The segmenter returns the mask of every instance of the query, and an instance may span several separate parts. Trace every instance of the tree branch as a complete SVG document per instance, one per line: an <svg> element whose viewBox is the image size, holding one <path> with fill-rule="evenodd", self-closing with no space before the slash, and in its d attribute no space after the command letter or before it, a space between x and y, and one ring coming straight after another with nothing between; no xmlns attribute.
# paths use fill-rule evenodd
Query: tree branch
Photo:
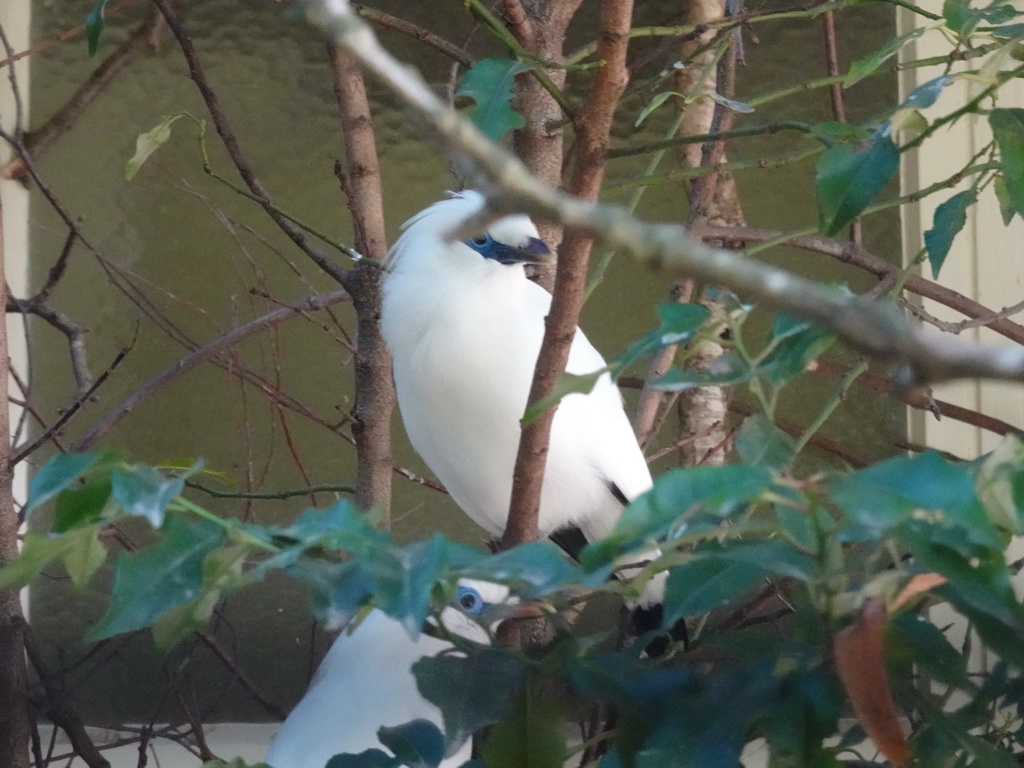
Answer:
<svg viewBox="0 0 1024 768"><path fill-rule="evenodd" d="M256 175L242 151L218 98L208 82L191 39L180 22L170 0L152 0L160 11L178 42L189 68L191 78L198 88L226 150L243 181L270 218L293 243L326 273L343 285L348 272L311 243L301 229L296 226L273 205L269 194L262 182Z"/></svg>
<svg viewBox="0 0 1024 768"><path fill-rule="evenodd" d="M390 508L392 467L390 424L395 403L390 354L378 328L381 306L380 269L361 261L349 274L345 284L356 310L358 344L355 357L355 394L353 432L357 449L357 504L364 509L374 506L386 511ZM385 260L387 245L381 175L372 119L362 69L353 55L345 50L330 45L329 52L333 67L334 87L341 116L346 162L344 172L338 167L336 173L345 193L353 222L356 249L379 262Z"/></svg>
<svg viewBox="0 0 1024 768"><path fill-rule="evenodd" d="M951 289L915 274L910 274L903 285L905 289L924 298L930 299L959 312L975 320L983 320L986 327L1019 344L1024 344L1024 327L999 313L995 313L980 303ZM882 279L892 279L898 277L901 271L898 267L874 255L852 242L838 240L817 235L795 236L779 244L830 256L843 263L852 265ZM716 227L705 226L693 231L693 235L705 241L719 242L729 247L741 248L752 243L760 243L780 240L782 233L773 230L750 228Z"/></svg>
<svg viewBox="0 0 1024 768"><path fill-rule="evenodd" d="M626 59L633 5L632 0L603 0L601 8L600 55L604 64L598 71L586 103L576 122L576 165L569 188L582 199L597 200L606 164L606 153L616 106L628 82ZM545 332L534 374L528 401L532 406L548 396L565 368L583 304L592 238L580 231L570 231L563 241L559 253L551 311L545 320ZM522 430L514 473L509 515L502 541L503 549L537 539L537 521L551 426L556 410L556 406L547 410Z"/></svg>
<svg viewBox="0 0 1024 768"><path fill-rule="evenodd" d="M433 33L402 18L397 17L375 8L370 7L355 2L354 6L359 14L376 25L393 30L413 38L457 62L464 67L469 68L475 63L474 57L463 49Z"/></svg>
<svg viewBox="0 0 1024 768"><path fill-rule="evenodd" d="M389 55L343 0L307 0L307 14L337 42L349 48L427 121L449 145L462 151L495 186L490 191L490 205L502 213L517 211L560 222L632 255L637 262L672 274L687 275L728 288L774 308L806 318L836 332L850 347L872 358L891 362L901 368L901 381L923 383L971 377L1024 381L1024 350L994 348L925 334L911 325L894 307L840 294L830 288L791 273L703 244L680 226L644 224L616 207L591 203L563 194L534 178L519 161L489 141L458 114L447 108L414 72Z"/></svg>
<svg viewBox="0 0 1024 768"><path fill-rule="evenodd" d="M294 305L277 309L230 331L173 364L134 392L125 400L98 422L71 446L72 453L86 450L144 401L185 372L212 358L267 327L300 314L321 309L348 298L347 292L340 290L334 292L312 296Z"/></svg>
<svg viewBox="0 0 1024 768"><path fill-rule="evenodd" d="M147 46L152 47L158 38L162 24L161 16L154 11L148 15L145 21L112 53L96 68L67 101L39 128L24 135L23 142L25 151L37 158L71 128L83 113L138 56ZM0 169L0 176L27 184L29 179L24 160L19 156L15 156Z"/></svg>

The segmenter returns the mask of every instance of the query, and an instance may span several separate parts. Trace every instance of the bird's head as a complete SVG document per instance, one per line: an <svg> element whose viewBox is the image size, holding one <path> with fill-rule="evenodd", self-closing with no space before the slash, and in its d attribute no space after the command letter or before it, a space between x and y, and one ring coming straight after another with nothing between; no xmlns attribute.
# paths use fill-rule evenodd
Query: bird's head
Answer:
<svg viewBox="0 0 1024 768"><path fill-rule="evenodd" d="M471 190L455 194L430 206L403 224L403 233L392 249L387 263L392 270L403 270L420 266L436 269L441 266L464 267L486 263L507 266L550 263L553 258L549 249L540 238L536 227L527 215L516 215L505 217L492 222L482 231L460 240L449 241L450 234L482 211L486 201L480 193Z"/></svg>
<svg viewBox="0 0 1024 768"><path fill-rule="evenodd" d="M464 578L459 580L455 597L451 604L441 612L441 621L449 632L479 643L489 643L488 629L492 630L504 619L517 614L518 598L512 596L508 587L504 585L473 579Z"/></svg>

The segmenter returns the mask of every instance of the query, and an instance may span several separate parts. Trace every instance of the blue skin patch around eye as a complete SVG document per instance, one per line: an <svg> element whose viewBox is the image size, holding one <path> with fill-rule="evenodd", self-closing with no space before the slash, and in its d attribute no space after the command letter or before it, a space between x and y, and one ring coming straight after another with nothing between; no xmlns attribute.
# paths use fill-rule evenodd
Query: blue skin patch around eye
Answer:
<svg viewBox="0 0 1024 768"><path fill-rule="evenodd" d="M550 251L544 242L536 238L530 238L525 246L521 247L512 246L496 241L488 234L461 241L466 245L484 257L505 265L509 265L529 263L538 263L546 261Z"/></svg>
<svg viewBox="0 0 1024 768"><path fill-rule="evenodd" d="M483 613L486 609L490 607L490 604L485 602L477 590L466 586L459 586L457 590L456 600L461 609L470 616L477 616Z"/></svg>

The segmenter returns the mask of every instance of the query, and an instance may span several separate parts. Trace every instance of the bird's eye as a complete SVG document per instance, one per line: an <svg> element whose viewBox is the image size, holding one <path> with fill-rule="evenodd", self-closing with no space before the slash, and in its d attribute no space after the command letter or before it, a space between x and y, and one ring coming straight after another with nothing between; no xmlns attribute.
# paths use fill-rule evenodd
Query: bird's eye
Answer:
<svg viewBox="0 0 1024 768"><path fill-rule="evenodd" d="M482 234L472 238L472 243L477 246L482 246L486 245L489 239L489 236Z"/></svg>
<svg viewBox="0 0 1024 768"><path fill-rule="evenodd" d="M460 607L466 612L472 615L476 615L482 611L484 607L484 603L478 591L469 587L460 586L458 589L457 600Z"/></svg>

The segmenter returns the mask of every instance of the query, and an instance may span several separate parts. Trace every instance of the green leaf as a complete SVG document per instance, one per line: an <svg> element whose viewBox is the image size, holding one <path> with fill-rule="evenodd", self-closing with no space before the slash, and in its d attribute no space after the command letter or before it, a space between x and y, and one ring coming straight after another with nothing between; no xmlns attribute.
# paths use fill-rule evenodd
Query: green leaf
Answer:
<svg viewBox="0 0 1024 768"><path fill-rule="evenodd" d="M107 612L89 632L88 640L95 641L148 626L171 608L187 603L199 596L203 583L203 564L208 554L223 542L225 535L223 528L208 521L187 522L173 515L163 527L163 539L157 544L140 552L120 554L116 563L111 604Z"/></svg>
<svg viewBox="0 0 1024 768"><path fill-rule="evenodd" d="M778 314L773 323L771 343L772 347L755 368L755 374L776 385L781 385L806 370L810 363L826 351L835 340L835 335L824 328L799 318L795 318L784 314Z"/></svg>
<svg viewBox="0 0 1024 768"><path fill-rule="evenodd" d="M28 499L24 509L27 515L60 492L70 487L85 473L99 461L101 454L95 453L83 453L81 454L60 454L53 457L33 475L29 485Z"/></svg>
<svg viewBox="0 0 1024 768"><path fill-rule="evenodd" d="M794 456L794 439L779 428L764 414L755 414L745 420L735 440L734 447L742 462L750 466L761 466L773 472L781 472L789 465Z"/></svg>
<svg viewBox="0 0 1024 768"><path fill-rule="evenodd" d="M163 524L166 507L183 491L185 479L184 475L169 480L158 469L146 465L138 464L125 468L114 468L111 478L111 491L113 499L127 515L146 518L154 528L160 528Z"/></svg>
<svg viewBox="0 0 1024 768"><path fill-rule="evenodd" d="M1017 108L1009 109L1000 108L992 110L989 116L989 122L1000 153L1000 165L1008 199L1014 211L1024 215L1024 109Z"/></svg>
<svg viewBox="0 0 1024 768"><path fill-rule="evenodd" d="M395 727L382 727L377 731L378 738L383 745L392 751L401 764L410 768L436 768L444 756L444 736L433 722L422 719L417 719Z"/></svg>
<svg viewBox="0 0 1024 768"><path fill-rule="evenodd" d="M475 103L475 107L468 117L480 131L492 141L497 141L510 131L525 126L525 119L509 105L516 74L529 70L528 66L514 60L489 58L481 60L465 73L456 95L470 97Z"/></svg>
<svg viewBox="0 0 1024 768"><path fill-rule="evenodd" d="M370 557L378 551L392 547L394 542L390 534L374 527L370 515L360 510L349 500L343 498L326 510L308 509L301 513L294 523L285 527L268 527L256 525L246 525L241 528L245 534L278 548L279 552L256 566L258 573L278 568L287 568L295 563L308 549L316 548L345 550L359 557Z"/></svg>
<svg viewBox="0 0 1024 768"><path fill-rule="evenodd" d="M654 353L667 346L685 343L695 336L704 322L710 317L711 313L708 308L698 304L689 304L672 303L659 305L657 311L660 321L659 328L648 333L641 339L633 344L621 355L612 362L611 368L617 375L638 360Z"/></svg>
<svg viewBox="0 0 1024 768"><path fill-rule="evenodd" d="M132 181L141 167L153 153L169 140L171 136L171 126L179 119L186 116L184 112L169 116L164 116L161 122L150 130L139 135L136 140L135 154L129 159L125 166L124 177L126 181Z"/></svg>
<svg viewBox="0 0 1024 768"><path fill-rule="evenodd" d="M766 572L755 564L741 562L731 562L710 558L698 557L691 561L672 568L666 583L664 602L664 626L672 626L678 620L689 616L708 612L721 605L739 598L762 580Z"/></svg>
<svg viewBox="0 0 1024 768"><path fill-rule="evenodd" d="M918 456L894 458L848 475L833 486L829 495L867 534L868 538L877 538L896 527L917 529L968 556L974 555L979 547L1001 552L1004 545L978 500L972 479L966 468L944 459L934 451L927 451Z"/></svg>
<svg viewBox="0 0 1024 768"><path fill-rule="evenodd" d="M647 105L643 109L634 124L634 127L638 127L655 111L671 98L675 96L685 99L684 95L673 91L664 91L655 95Z"/></svg>
<svg viewBox="0 0 1024 768"><path fill-rule="evenodd" d="M844 123L833 121L826 121L812 126L810 134L830 145L836 141L863 141L869 139L874 133L866 128L849 123Z"/></svg>
<svg viewBox="0 0 1024 768"><path fill-rule="evenodd" d="M937 207L934 214L933 228L924 233L924 240L928 253L928 257L932 270L933 278L937 278L956 236L963 229L967 219L966 212L968 207L977 201L977 194L973 188L957 194Z"/></svg>
<svg viewBox="0 0 1024 768"><path fill-rule="evenodd" d="M76 589L81 590L87 586L92 577L105 562L107 555L106 547L99 538L100 526L95 525L87 528L80 528L65 534L63 539L68 548L62 554L64 566Z"/></svg>
<svg viewBox="0 0 1024 768"><path fill-rule="evenodd" d="M398 760L379 749L373 748L357 754L341 754L333 756L326 764L324 768L399 768L400 764Z"/></svg>
<svg viewBox="0 0 1024 768"><path fill-rule="evenodd" d="M18 557L0 569L0 590L19 589L34 580L48 564L62 555L69 546L65 537L51 536L36 531L28 530L24 536Z"/></svg>
<svg viewBox="0 0 1024 768"><path fill-rule="evenodd" d="M968 0L945 0L942 11L947 27L962 39L969 37L981 22L986 22L993 25L999 25L1021 14L1010 3L996 1L981 9L972 9Z"/></svg>
<svg viewBox="0 0 1024 768"><path fill-rule="evenodd" d="M901 537L923 569L929 569L946 577L949 583L938 589L938 593L950 601L962 612L969 616L975 624L975 629L982 633L988 629L978 620L988 617L1009 629L1011 637L1024 631L1024 609L1016 600L1006 564L1001 552L995 552L982 557L966 557L951 547L936 542L917 531L905 531ZM1013 653L1019 657L1024 651L1019 648Z"/></svg>
<svg viewBox="0 0 1024 768"><path fill-rule="evenodd" d="M1002 221L1004 226L1008 226L1017 212L1011 199L1003 176L999 175L994 178L993 187L999 204Z"/></svg>
<svg viewBox="0 0 1024 768"><path fill-rule="evenodd" d="M310 593L314 615L323 622L327 630L338 629L345 626L372 597L374 586L373 579L359 560L352 559L339 563L310 558L303 558L286 568L288 573L306 586Z"/></svg>
<svg viewBox="0 0 1024 768"><path fill-rule="evenodd" d="M843 87L848 88L878 70L881 65L891 57L896 55L906 43L920 36L926 31L927 27L919 27L911 32L890 40L879 49L852 64L843 82Z"/></svg>
<svg viewBox="0 0 1024 768"><path fill-rule="evenodd" d="M111 478L109 472L91 473L80 486L63 490L56 496L54 524L53 528L55 532L62 533L83 525L89 525L99 520L107 506L111 495Z"/></svg>
<svg viewBox="0 0 1024 768"><path fill-rule="evenodd" d="M565 714L561 701L556 697L538 690L536 686L528 685L514 696L514 705L510 716L491 728L481 750L481 757L488 768L562 768L566 758L566 745L564 729Z"/></svg>
<svg viewBox="0 0 1024 768"><path fill-rule="evenodd" d="M818 163L816 185L820 230L827 236L833 236L859 216L878 193L882 191L899 168L899 151L887 133L879 132L859 151L844 143L831 148L822 155Z"/></svg>
<svg viewBox="0 0 1024 768"><path fill-rule="evenodd" d="M942 14L948 28L960 37L968 36L979 20L976 14L971 12L968 0L944 0Z"/></svg>
<svg viewBox="0 0 1024 768"><path fill-rule="evenodd" d="M157 650L165 653L208 622L217 606L228 594L251 582L251 577L242 572L245 560L250 551L249 545L241 542L216 549L207 556L203 564L203 579L202 590L196 598L186 603L170 608L152 624L152 637Z"/></svg>
<svg viewBox="0 0 1024 768"><path fill-rule="evenodd" d="M683 391L696 387L714 385L727 386L745 382L754 378L756 371L737 355L727 353L715 359L706 371L692 369L680 370L672 368L662 377L650 383L652 389L674 392Z"/></svg>
<svg viewBox="0 0 1024 768"><path fill-rule="evenodd" d="M705 95L714 102L730 110L738 113L747 114L755 112L754 108L743 102L728 98L716 92L710 92Z"/></svg>
<svg viewBox="0 0 1024 768"><path fill-rule="evenodd" d="M526 599L531 599L549 594L570 583L595 588L600 586L609 576L607 569L585 576L574 564L569 561L559 547L551 542L529 542L482 559L466 568L461 575L481 580L513 584L516 595Z"/></svg>
<svg viewBox="0 0 1024 768"><path fill-rule="evenodd" d="M952 79L952 75L942 75L917 86L907 97L900 106L901 109L912 109L921 110L932 106Z"/></svg>
<svg viewBox="0 0 1024 768"><path fill-rule="evenodd" d="M979 498L995 523L1010 532L1018 535L1024 533L1024 510L1018 497L1024 480L1024 441L1016 435L1010 434L1005 436L999 445L984 460L978 470L976 480L976 486Z"/></svg>
<svg viewBox="0 0 1024 768"><path fill-rule="evenodd" d="M921 111L916 109L899 109L894 112L889 121L890 130L894 135L902 131L909 136L914 136L924 132L929 127L929 122Z"/></svg>
<svg viewBox="0 0 1024 768"><path fill-rule="evenodd" d="M412 542L404 547L396 549L381 550L361 560L363 566L370 575L375 585L374 596L377 606L401 622L411 637L418 637L428 613L434 586L447 562L447 541L439 534L435 534L431 539Z"/></svg>
<svg viewBox="0 0 1024 768"><path fill-rule="evenodd" d="M511 709L513 696L523 684L527 670L527 661L518 655L499 648L473 648L465 656L443 655L422 658L412 666L420 694L442 710L449 753L454 753L475 731L506 718Z"/></svg>
<svg viewBox="0 0 1024 768"><path fill-rule="evenodd" d="M907 649L906 655L909 663L918 665L935 680L948 685L973 687L966 675L966 659L947 639L943 633L932 623L920 615L904 612L899 612L889 620L889 630ZM891 649L899 645L890 641L886 645Z"/></svg>
<svg viewBox="0 0 1024 768"><path fill-rule="evenodd" d="M715 541L702 544L692 552L691 559L670 569L666 585L664 604L665 616L663 622L667 627L688 616L707 612L723 604L737 599L767 576L773 574L806 581L814 576L816 569L811 559L782 540L751 541L730 540L723 543Z"/></svg>
<svg viewBox="0 0 1024 768"><path fill-rule="evenodd" d="M685 535L693 517L703 512L723 519L740 510L764 492L771 483L772 475L762 468L742 466L703 466L670 471L659 477L650 490L636 499L627 507L610 535L602 540L589 545L580 553L580 562L588 569L599 567L662 536L672 529L675 536Z"/></svg>
<svg viewBox="0 0 1024 768"><path fill-rule="evenodd" d="M93 7L87 15L85 24L86 28L88 48L88 53L90 57L94 56L98 49L99 40L104 28L104 13L108 0L95 0Z"/></svg>
<svg viewBox="0 0 1024 768"><path fill-rule="evenodd" d="M556 405L566 396L574 393L589 394L602 376L607 373L607 369L581 375L563 372L556 381L550 393L535 404L529 406L521 420L521 426L526 427L534 421L543 413Z"/></svg>

